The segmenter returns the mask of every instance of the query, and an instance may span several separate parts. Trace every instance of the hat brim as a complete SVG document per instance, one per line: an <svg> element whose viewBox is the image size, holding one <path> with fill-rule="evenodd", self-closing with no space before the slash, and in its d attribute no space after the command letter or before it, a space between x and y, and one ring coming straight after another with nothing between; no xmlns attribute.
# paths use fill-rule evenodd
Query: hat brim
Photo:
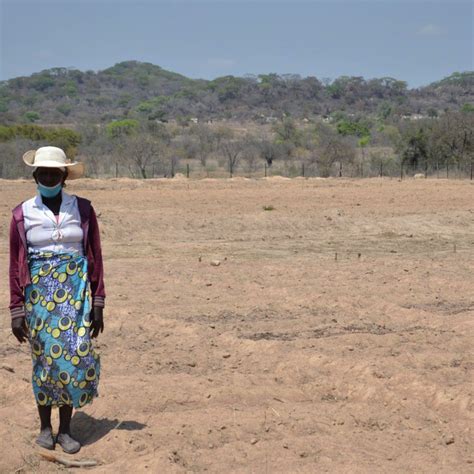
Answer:
<svg viewBox="0 0 474 474"><path fill-rule="evenodd" d="M64 167L67 168L68 174L67 179L78 179L84 175L85 167L83 162L77 162L60 164L54 161L44 161L39 164L34 164L34 161L36 150L28 150L23 156L23 160L26 165L32 167L45 167L60 168Z"/></svg>

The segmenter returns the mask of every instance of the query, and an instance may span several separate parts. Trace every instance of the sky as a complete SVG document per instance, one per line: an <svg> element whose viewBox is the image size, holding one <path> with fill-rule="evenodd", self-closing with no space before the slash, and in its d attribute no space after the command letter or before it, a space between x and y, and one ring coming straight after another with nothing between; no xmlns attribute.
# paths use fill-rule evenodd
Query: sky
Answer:
<svg viewBox="0 0 474 474"><path fill-rule="evenodd" d="M195 0L48 0L0 0L0 80L27 75L53 67L71 67L82 70L101 70L128 59L149 62L192 78L213 79L219 76L276 73L335 79L340 75L362 76L367 79L387 76L407 81L410 88L426 85L458 71L473 70L474 27L473 2L469 0L374 0L370 1L350 0L217 0L213 1Z"/></svg>

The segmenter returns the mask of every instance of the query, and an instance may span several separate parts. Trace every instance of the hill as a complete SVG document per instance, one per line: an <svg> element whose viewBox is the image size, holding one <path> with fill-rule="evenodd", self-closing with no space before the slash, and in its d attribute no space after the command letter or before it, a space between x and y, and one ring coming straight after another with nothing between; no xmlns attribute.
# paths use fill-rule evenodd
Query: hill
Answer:
<svg viewBox="0 0 474 474"><path fill-rule="evenodd" d="M367 79L357 76L343 76L331 81L291 74L271 74L249 75L244 77L226 76L212 80L192 79L152 64L135 61L125 61L98 72L64 68L53 68L24 77L17 77L0 83L0 124L20 123L67 124L110 122L115 119L142 118L166 120L193 116L204 120L226 118L262 121L288 114L297 118L324 116L343 111L349 114L378 115L386 118L391 115L404 116L414 114L434 116L445 110L458 110L467 104L474 104L474 72L456 73L422 88L408 89L406 82L390 77Z"/></svg>

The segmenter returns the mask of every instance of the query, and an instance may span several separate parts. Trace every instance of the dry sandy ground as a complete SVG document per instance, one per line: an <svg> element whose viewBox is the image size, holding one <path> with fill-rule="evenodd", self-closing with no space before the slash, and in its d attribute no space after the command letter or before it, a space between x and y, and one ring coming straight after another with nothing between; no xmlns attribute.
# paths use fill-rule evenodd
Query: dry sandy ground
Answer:
<svg viewBox="0 0 474 474"><path fill-rule="evenodd" d="M82 180L69 183L68 191L91 199L100 215L106 270L106 330L95 342L102 361L100 396L73 416L73 432L85 447L73 459L92 458L100 462L93 472L213 472L262 473L363 472L474 472L472 438L474 215L474 184L468 181L375 179L369 180L274 179L236 180ZM20 345L10 333L7 279L7 228L12 206L34 194L32 182L0 182L1 333L0 391L1 472L53 472L65 469L39 459L34 441L39 428L31 385L31 361L27 344Z"/></svg>

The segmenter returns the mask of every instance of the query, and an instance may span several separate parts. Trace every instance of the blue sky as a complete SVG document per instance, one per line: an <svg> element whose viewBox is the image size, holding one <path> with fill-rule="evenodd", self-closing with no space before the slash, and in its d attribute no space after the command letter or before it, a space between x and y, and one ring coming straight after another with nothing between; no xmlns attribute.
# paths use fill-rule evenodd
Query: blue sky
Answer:
<svg viewBox="0 0 474 474"><path fill-rule="evenodd" d="M107 68L118 62L131 59L149 62L190 77L210 79L231 74L239 76L275 72L334 78L343 75L363 76L367 78L389 76L408 81L409 87L417 87L445 77L455 71L473 70L473 1L374 0L370 1L346 0L321 1L223 0L216 1L166 0L119 1L115 0L66 0L46 1L0 0L0 80L26 75L52 67L73 67L83 70L98 70Z"/></svg>

